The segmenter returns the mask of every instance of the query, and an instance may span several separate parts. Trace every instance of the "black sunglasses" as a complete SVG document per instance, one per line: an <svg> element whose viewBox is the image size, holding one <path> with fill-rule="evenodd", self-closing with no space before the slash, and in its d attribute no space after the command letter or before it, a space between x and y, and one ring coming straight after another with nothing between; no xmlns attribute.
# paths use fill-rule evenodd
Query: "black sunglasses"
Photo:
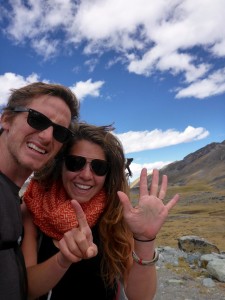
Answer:
<svg viewBox="0 0 225 300"><path fill-rule="evenodd" d="M68 139L72 137L73 135L72 131L65 127L57 124L53 122L47 117L43 114L37 111L30 108L20 107L16 107L12 109L15 112L28 112L27 123L33 128L37 130L43 131L44 130L51 126L53 127L53 136L57 141L61 143L65 143Z"/></svg>
<svg viewBox="0 0 225 300"><path fill-rule="evenodd" d="M85 166L87 162L87 160L85 157L81 156L72 155L68 155L64 157L65 165L68 171L74 172L82 170ZM91 170L98 176L102 176L106 175L109 169L109 165L107 161L98 159L94 159L89 162L90 164Z"/></svg>

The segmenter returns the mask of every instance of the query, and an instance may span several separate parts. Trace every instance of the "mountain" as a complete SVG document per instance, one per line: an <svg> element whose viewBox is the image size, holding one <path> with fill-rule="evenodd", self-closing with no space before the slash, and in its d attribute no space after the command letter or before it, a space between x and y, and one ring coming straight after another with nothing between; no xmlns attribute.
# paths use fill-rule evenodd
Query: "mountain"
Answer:
<svg viewBox="0 0 225 300"><path fill-rule="evenodd" d="M174 187L181 188L188 187L194 190L202 189L205 190L225 190L225 140L221 143L212 143L186 156L183 160L174 162L166 166L160 170L160 174L166 174L168 177L170 187ZM139 180L132 184L131 191L135 192L139 186ZM151 178L151 174L148 177L148 182L150 185Z"/></svg>

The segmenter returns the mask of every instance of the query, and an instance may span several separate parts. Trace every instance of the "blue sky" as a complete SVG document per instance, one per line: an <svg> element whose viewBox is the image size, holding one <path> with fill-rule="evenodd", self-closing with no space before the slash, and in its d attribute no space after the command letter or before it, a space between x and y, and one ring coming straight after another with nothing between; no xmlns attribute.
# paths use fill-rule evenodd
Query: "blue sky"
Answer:
<svg viewBox="0 0 225 300"><path fill-rule="evenodd" d="M122 142L126 156L134 159L131 165L133 175L131 182L137 178L142 167L147 167L150 173L153 168L160 168L171 162L182 159L187 155L213 142L221 142L225 140L225 124L224 120L225 104L225 31L224 21L225 1L221 0L90 0L74 1L70 0L9 0L0 2L0 43L1 47L0 70L0 106L4 106L10 89L19 87L35 81L40 81L63 84L71 88L77 96L81 104L80 119L98 125L114 124L116 134Z"/></svg>

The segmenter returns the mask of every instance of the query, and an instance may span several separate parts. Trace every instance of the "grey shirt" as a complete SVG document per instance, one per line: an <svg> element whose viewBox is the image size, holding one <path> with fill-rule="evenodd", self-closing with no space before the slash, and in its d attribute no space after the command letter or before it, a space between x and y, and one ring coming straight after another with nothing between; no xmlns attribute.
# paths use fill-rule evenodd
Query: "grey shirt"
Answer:
<svg viewBox="0 0 225 300"><path fill-rule="evenodd" d="M19 187L17 186L8 178L4 174L0 173L0 299L9 300L18 300L27 299L26 294L26 273L24 265L24 261L19 244L22 238L22 230L23 232L22 219L20 205L20 199L18 195L19 191Z"/></svg>

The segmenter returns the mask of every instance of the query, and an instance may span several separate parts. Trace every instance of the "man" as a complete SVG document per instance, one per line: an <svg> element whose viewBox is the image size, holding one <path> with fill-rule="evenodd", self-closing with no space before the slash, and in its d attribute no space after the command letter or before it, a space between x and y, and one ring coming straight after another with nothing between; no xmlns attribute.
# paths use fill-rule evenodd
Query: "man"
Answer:
<svg viewBox="0 0 225 300"><path fill-rule="evenodd" d="M70 89L58 84L48 84L37 82L12 91L7 104L3 111L1 118L0 141L0 247L0 299L9 300L16 300L27 299L26 290L26 272L24 264L24 260L19 245L22 239L23 227L20 206L20 199L18 195L20 189L28 177L35 171L40 170L45 167L51 162L67 140L71 137L72 133L69 129L72 123L78 118L79 112L79 104L75 96Z"/></svg>

